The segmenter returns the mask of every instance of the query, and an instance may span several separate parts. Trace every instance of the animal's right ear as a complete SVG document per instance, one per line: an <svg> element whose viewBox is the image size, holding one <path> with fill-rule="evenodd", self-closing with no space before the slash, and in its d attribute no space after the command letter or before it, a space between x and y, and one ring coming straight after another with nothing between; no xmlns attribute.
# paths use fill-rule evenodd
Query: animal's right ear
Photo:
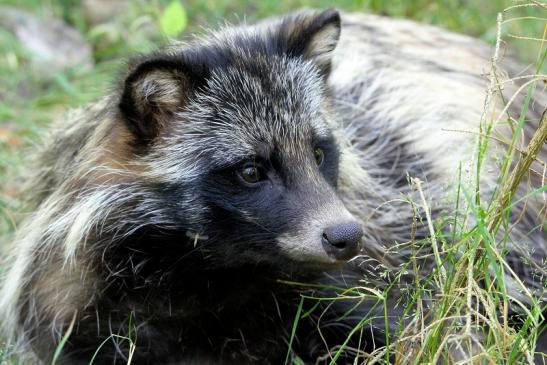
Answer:
<svg viewBox="0 0 547 365"><path fill-rule="evenodd" d="M193 82L187 67L183 65L181 61L166 59L150 59L136 65L126 78L123 87L123 91L119 103L119 109L129 128L135 135L140 143L146 143L154 139L165 126L177 111L185 105L193 88Z"/></svg>

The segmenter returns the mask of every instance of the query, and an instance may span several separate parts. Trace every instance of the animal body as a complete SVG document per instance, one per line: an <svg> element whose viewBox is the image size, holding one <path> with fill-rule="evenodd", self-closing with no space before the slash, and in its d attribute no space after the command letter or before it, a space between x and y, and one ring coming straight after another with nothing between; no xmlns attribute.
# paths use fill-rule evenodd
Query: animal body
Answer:
<svg viewBox="0 0 547 365"><path fill-rule="evenodd" d="M310 364L343 341L363 314L376 310L365 301L343 317L352 303L340 302L324 306L323 317L313 313L299 321L294 338L291 333L302 295L311 289L294 282L352 287L363 277L376 277L378 264L397 268L405 256L386 252L394 245L429 236L426 223L411 229L415 211L401 196L419 197L407 177L420 178L434 214L451 210L450 196L458 167L469 170L476 146L473 134L455 131L474 131L482 116L491 48L479 41L409 21L327 10L306 11L252 25L225 28L184 44L178 44L132 61L117 91L56 124L39 156L37 173L30 179L29 204L33 212L20 226L13 244L11 266L4 280L0 303L5 332L22 350L26 363L49 364L63 335L67 335L58 364L87 364L96 353L95 364L147 364L279 364L295 356ZM381 345L385 332L396 326L402 315L392 302L387 329L383 317L372 322L372 330L359 343L364 350ZM539 260L546 255L545 238L539 229L527 234L536 224L532 213L515 234L523 245L534 249ZM546 101L538 99L529 115L538 120ZM495 174L485 175L485 195ZM541 285L525 275L522 279L535 288ZM519 66L508 60L507 71L516 72Z"/></svg>

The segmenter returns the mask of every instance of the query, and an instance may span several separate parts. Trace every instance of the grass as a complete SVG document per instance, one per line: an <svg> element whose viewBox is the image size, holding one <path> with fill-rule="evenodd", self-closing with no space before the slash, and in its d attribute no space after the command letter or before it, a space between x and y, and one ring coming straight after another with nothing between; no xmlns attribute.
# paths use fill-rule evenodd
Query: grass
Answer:
<svg viewBox="0 0 547 365"><path fill-rule="evenodd" d="M535 38L543 41L530 48L536 50L535 76L529 83L521 109L505 158L500 163L500 171L494 196L488 198L481 196L482 170L488 156L496 119L493 113L494 95L502 93L496 71L502 37L502 26L510 22L502 17L511 15L510 10L498 16L498 31L496 50L492 59L491 83L487 95L481 129L476 148L477 154L473 179L463 179L461 170L456 195L457 206L453 214L447 217L431 217L427 200L422 191L420 181L411 178L410 182L419 193L420 201L411 203L416 211L420 211L430 230L429 242L412 242L414 250L410 260L397 270L401 272L416 271L415 277L421 277L407 286L407 300L400 302L409 318L394 339L386 338L386 345L369 354L357 354L356 363L385 363L410 364L467 363L501 364L532 363L540 359L547 363L547 355L535 352L536 340L546 329L544 314L547 306L521 282L505 261L505 248L510 240L509 213L518 211L517 204L525 198L515 201L519 185L528 178L530 166L545 147L547 139L547 112L543 117L534 135L520 156L516 156L518 141L523 132L526 114L531 105L534 93L544 93L545 76L538 75L544 69L547 51L544 43L547 26ZM508 295L507 276L516 281L519 289L531 304L523 312L519 325L512 324L508 312L508 306L525 306L521 301ZM418 253L427 246L431 247L433 267L429 276L423 277L417 273L417 267L421 264ZM358 302L371 297L362 288L340 289L339 296L332 300L345 300L349 297ZM330 353L330 364L335 364L342 352L350 350L344 344ZM347 337L358 335L372 319L365 317ZM377 294L377 305L383 305L387 315L386 300L392 288ZM457 359L452 355L457 348L474 355L469 359ZM528 191L526 197L539 196L547 191L547 185ZM541 271L544 283L547 270L544 266ZM545 229L544 221L537 229ZM401 277L396 277L394 283L402 281ZM511 98L506 103L514 102Z"/></svg>
<svg viewBox="0 0 547 365"><path fill-rule="evenodd" d="M426 278L409 286L404 294L406 299L404 311L412 318L401 328L400 339L386 337L387 346L367 355L357 353L359 360L381 363L422 363L451 362L450 351L456 346L475 349L475 363L525 363L530 360L538 336L545 327L541 313L546 310L536 299L523 316L520 327L512 326L504 312L513 300L508 297L505 275L508 271L504 258L504 245L508 239L502 232L508 224L508 214L515 206L513 199L516 186L528 169L534 146L516 164L518 137L524 125L525 112L530 105L533 95L544 91L539 78L527 87L521 114L505 159L501 164L497 193L489 201L481 197L479 185L483 160L487 157L494 121L488 112L492 102L491 97L486 101L485 114L481 124L483 133L477 142L476 178L470 182L460 170L461 179L456 192L459 204L453 216L442 219L424 214L429 211L426 195L418 202L408 202L415 208L417 219L425 220L433 234L430 242L412 242L413 257L417 257L425 245L436 247L434 268ZM54 15L79 29L93 47L94 67L90 69L73 69L46 76L33 66L32 57L10 33L0 28L0 239L15 228L20 205L17 195L21 184L17 178L25 168L25 150L31 149L51 120L61 117L69 108L85 104L104 94L127 55L151 50L167 41L159 27L161 12L170 1L132 1L128 10L108 24L92 25L87 22L82 2L75 0L0 0L1 4L16 5L42 17ZM343 10L371 12L422 21L480 38L505 50L507 42L521 61L533 65L537 74L545 74L545 29L547 14L546 6L533 2L528 4L497 0L482 2L414 0L366 0L314 1L298 0L253 2L245 0L189 0L183 2L189 23L182 36L201 31L201 26L215 24L224 19L235 22L244 17L250 21L300 7L320 7L335 6ZM343 289L335 300L360 300L376 298L379 307L386 307L389 289L382 292L365 286L361 288ZM298 319L309 314L303 306L304 302L311 303L319 299L311 297L303 297L294 326L298 325ZM407 262L398 272L417 272L420 262L416 259ZM370 323L371 318L364 318L352 332L352 336L360 336ZM329 355L331 365L348 348L341 345ZM497 95L499 84L492 73L488 95ZM543 148L546 122L538 132L536 147ZM5 356L0 344L0 364L10 364L16 361ZM496 22L498 12L510 6L500 22ZM545 194L547 187L543 186L528 194ZM413 187L420 192L421 186L419 180L412 180ZM479 346L474 340L479 334L482 340ZM450 231L445 229L447 220L451 225ZM0 252L5 242L0 241Z"/></svg>

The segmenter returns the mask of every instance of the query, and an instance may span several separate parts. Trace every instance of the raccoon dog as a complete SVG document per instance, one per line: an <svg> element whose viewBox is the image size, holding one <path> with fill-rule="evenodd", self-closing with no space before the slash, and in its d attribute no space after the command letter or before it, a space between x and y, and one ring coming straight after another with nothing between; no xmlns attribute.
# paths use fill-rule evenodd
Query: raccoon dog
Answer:
<svg viewBox="0 0 547 365"><path fill-rule="evenodd" d="M4 282L0 300L5 333L23 350L26 363L49 364L64 334L67 339L57 364L87 364L95 353L95 364L140 364L279 364L295 356L309 364L343 341L365 313L376 310L367 303L335 303L302 317L292 336L293 322L306 288L295 283L356 286L363 277L379 279L377 265L397 267L405 255L385 254L392 245L428 236L426 225L419 224L412 234L413 209L400 196L417 196L406 176L420 178L435 214L450 208L448 193L458 167L473 159L474 137L468 133L449 132L445 129L474 130L482 115L490 48L475 40L411 22L358 14L341 16L334 9L319 12L306 11L253 25L227 28L185 44L177 44L131 62L117 92L61 121L46 142L36 175L32 177L29 203L33 212L18 229L10 267ZM372 332L353 345L368 349L382 344L383 333L399 323L400 311L392 302L388 329L382 316L372 323ZM515 237L533 249L539 261L545 256L545 237L537 230L525 236L535 224L530 213ZM538 120L545 101L537 100L530 118ZM522 279L535 289L541 286L522 270ZM509 72L519 68L508 61Z"/></svg>

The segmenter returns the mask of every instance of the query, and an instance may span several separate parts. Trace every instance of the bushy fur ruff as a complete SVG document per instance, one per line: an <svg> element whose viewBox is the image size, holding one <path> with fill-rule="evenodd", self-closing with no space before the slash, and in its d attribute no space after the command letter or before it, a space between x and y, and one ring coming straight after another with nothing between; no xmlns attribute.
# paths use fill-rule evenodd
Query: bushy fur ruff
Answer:
<svg viewBox="0 0 547 365"><path fill-rule="evenodd" d="M46 139L35 176L30 179L29 205L34 211L18 229L0 298L4 331L22 350L26 363L49 363L62 336L71 331L60 362L68 364L87 363L103 340L112 338L98 353L99 363L127 363L130 337L137 348L132 356L133 364L282 363L286 356L293 320L305 288L284 283L290 281L346 286L358 285L363 276L379 287L386 285L382 267L397 268L408 256L404 243L429 237L425 222L412 234L413 210L408 201L419 197L407 177L421 178L434 215L450 212L454 201L451 191L460 163L466 176L472 176L476 131L483 114L491 49L479 41L409 21L357 14L343 14L342 23L336 10L308 11L250 26L228 27L186 44L179 44L131 62L119 91L61 121ZM335 301L319 319L318 310L299 322L291 353L310 363L344 340L352 327L366 315L380 310L366 301L354 308L354 302ZM531 249L538 264L547 256L544 233L537 228L540 202L529 200L524 217L512 234L515 244L509 255L522 280L542 296L542 280L533 277L523 258ZM320 245L320 232L328 223L356 217L363 223L364 235L361 255L345 265L326 256ZM242 161L251 160L267 165L267 182L259 189L242 186L236 175ZM367 350L382 344L385 320L381 317L372 322L372 334L360 344ZM483 170L483 193L487 196L496 176L494 157ZM538 97L528 115L532 129L547 103ZM392 300L389 323L395 328L402 316ZM325 152L325 162L317 168L312 151L317 145ZM512 76L521 69L508 58L503 66ZM505 93L511 95L518 85L507 83ZM501 145L492 146L494 156L504 153ZM508 277L511 295L519 295ZM486 112L498 115L499 107ZM519 111L508 109L510 117Z"/></svg>

